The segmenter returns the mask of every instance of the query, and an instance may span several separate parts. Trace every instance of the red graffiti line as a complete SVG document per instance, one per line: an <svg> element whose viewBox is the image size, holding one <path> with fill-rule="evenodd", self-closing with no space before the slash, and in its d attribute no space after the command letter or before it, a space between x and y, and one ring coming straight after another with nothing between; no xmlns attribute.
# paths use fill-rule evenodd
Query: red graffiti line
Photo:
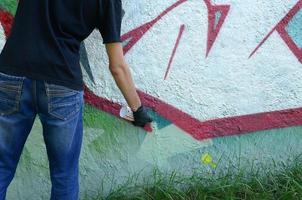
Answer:
<svg viewBox="0 0 302 200"><path fill-rule="evenodd" d="M179 33L177 38L176 43L173 50L172 54L170 58L166 72L164 78L165 81L166 79L168 74L170 70L170 66L171 68L172 62L173 60L177 49L180 41L182 37L183 33L185 29L185 25L181 25Z"/></svg>
<svg viewBox="0 0 302 200"><path fill-rule="evenodd" d="M121 118L120 117L119 113L122 106L120 104L114 103L111 101L107 99L96 95L85 85L84 86L84 95L85 103L86 103L93 106L98 109L111 114L119 118ZM149 126L145 126L145 128L144 129L149 132L153 131L150 125Z"/></svg>
<svg viewBox="0 0 302 200"><path fill-rule="evenodd" d="M206 4L208 11L208 30L207 49L206 56L207 58L213 46L222 27L228 14L230 9L230 5L213 5L211 4L211 0L204 0L204 1ZM217 18L216 14L220 14L221 15L217 20ZM217 21L218 19L218 23Z"/></svg>
<svg viewBox="0 0 302 200"><path fill-rule="evenodd" d="M10 32L14 17L8 12L5 11L0 9L0 22L4 30L6 38L9 36Z"/></svg>
<svg viewBox="0 0 302 200"><path fill-rule="evenodd" d="M245 134L258 131L302 125L302 108L289 109L267 112L231 117L216 119L205 121L201 121L178 109L168 104L157 98L138 90L138 92L143 104L153 109L158 114L172 122L176 126L183 130L197 140L209 139L219 137ZM121 105L112 102L104 98L97 96L85 86L85 101L89 104L99 109L119 117L119 110Z"/></svg>
<svg viewBox="0 0 302 200"><path fill-rule="evenodd" d="M267 40L272 34L275 31L277 31L289 48L302 64L302 48L301 50L289 35L287 31L286 32L286 27L293 18L299 11L301 8L302 10L302 0L299 0L297 3L286 15L266 36L253 51L250 55L249 58L251 58L258 50Z"/></svg>
<svg viewBox="0 0 302 200"><path fill-rule="evenodd" d="M180 0L178 1L169 7L153 20L142 25L137 28L134 29L129 32L128 32L121 36L122 41L126 41L127 42L126 45L124 45L123 49L125 54L144 36L159 20L174 9L176 8L188 0Z"/></svg>

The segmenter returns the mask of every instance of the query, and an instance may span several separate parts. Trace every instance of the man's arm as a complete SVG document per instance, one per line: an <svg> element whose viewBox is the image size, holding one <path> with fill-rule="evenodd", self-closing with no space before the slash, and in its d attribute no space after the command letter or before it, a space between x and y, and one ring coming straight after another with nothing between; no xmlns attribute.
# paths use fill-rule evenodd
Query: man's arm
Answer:
<svg viewBox="0 0 302 200"><path fill-rule="evenodd" d="M109 44L105 44L107 53L109 60L109 69L118 87L119 88L132 111L137 111L137 109L141 106L141 102L136 90L131 74L130 70L125 60L121 43L107 43Z"/></svg>

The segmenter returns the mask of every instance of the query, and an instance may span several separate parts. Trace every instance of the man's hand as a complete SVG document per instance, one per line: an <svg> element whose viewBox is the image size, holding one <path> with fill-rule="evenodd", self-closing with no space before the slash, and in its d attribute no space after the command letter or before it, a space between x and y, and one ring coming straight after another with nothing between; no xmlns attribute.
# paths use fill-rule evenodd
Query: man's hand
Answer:
<svg viewBox="0 0 302 200"><path fill-rule="evenodd" d="M133 112L134 120L132 123L133 125L141 127L146 127L144 126L148 123L151 123L153 120L149 115L145 106L141 105L143 106L140 106L137 110Z"/></svg>

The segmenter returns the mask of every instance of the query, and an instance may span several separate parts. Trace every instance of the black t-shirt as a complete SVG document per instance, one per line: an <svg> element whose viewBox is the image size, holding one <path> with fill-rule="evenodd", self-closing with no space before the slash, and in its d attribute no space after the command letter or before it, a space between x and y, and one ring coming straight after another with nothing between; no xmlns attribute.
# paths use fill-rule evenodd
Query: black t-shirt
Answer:
<svg viewBox="0 0 302 200"><path fill-rule="evenodd" d="M11 32L1 53L0 58L0 71L13 75L19 75L38 80L44 80L50 83L62 85L77 90L83 90L83 83L82 72L80 66L80 56L79 54L80 44L96 27L100 32L104 43L121 42L120 33L122 17L122 5L121 0L20 0L18 6Z"/></svg>

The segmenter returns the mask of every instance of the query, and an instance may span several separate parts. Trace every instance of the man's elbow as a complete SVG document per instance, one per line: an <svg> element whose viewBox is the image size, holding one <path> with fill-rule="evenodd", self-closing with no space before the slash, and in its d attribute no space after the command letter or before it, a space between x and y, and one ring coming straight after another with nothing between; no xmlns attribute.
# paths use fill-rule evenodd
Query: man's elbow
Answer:
<svg viewBox="0 0 302 200"><path fill-rule="evenodd" d="M123 75L128 72L128 65L126 63L122 63L120 64L111 64L109 65L109 69L112 75L114 76L118 76Z"/></svg>

